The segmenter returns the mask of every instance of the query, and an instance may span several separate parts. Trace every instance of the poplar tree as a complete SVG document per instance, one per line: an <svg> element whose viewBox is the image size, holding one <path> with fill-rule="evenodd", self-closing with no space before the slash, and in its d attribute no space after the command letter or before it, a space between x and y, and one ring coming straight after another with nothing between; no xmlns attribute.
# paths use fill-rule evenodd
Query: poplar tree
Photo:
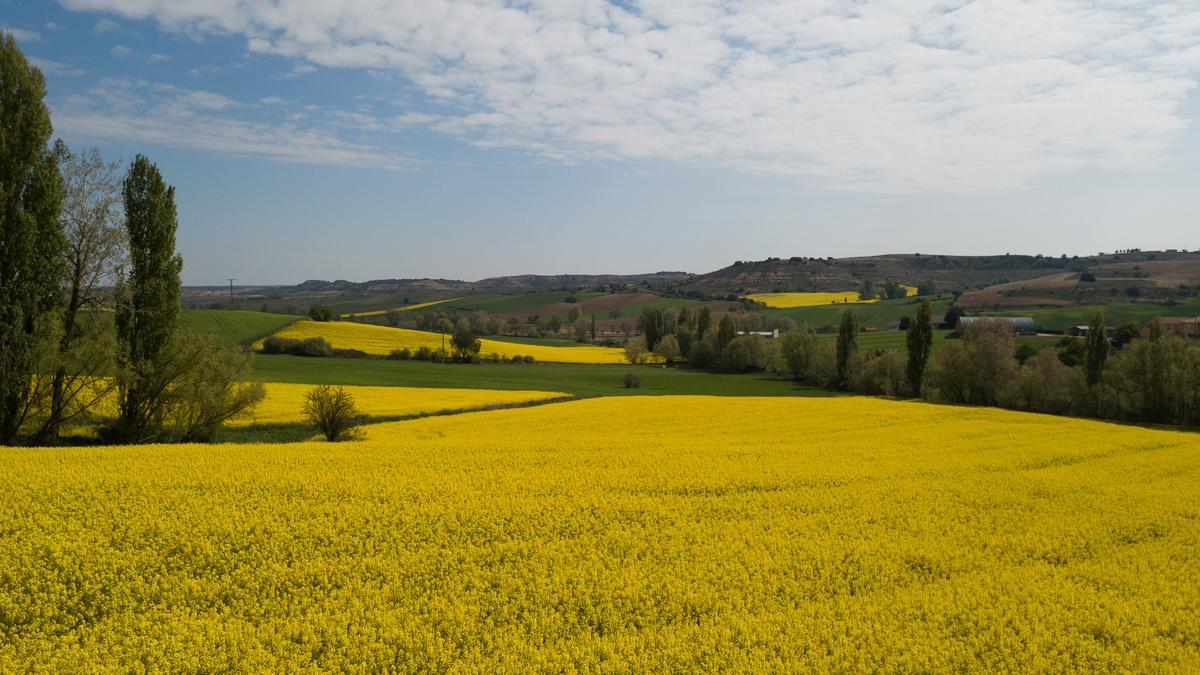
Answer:
<svg viewBox="0 0 1200 675"><path fill-rule="evenodd" d="M850 361L857 348L858 319L856 315L852 310L848 309L843 312L837 342L836 374L838 386L843 388L848 385Z"/></svg>
<svg viewBox="0 0 1200 675"><path fill-rule="evenodd" d="M1085 362L1087 385L1094 388L1100 382L1109 352L1109 345L1103 312L1097 312L1091 320L1086 341L1086 353Z"/></svg>
<svg viewBox="0 0 1200 675"><path fill-rule="evenodd" d="M131 165L123 186L130 269L127 276L119 281L116 291L116 322L121 379L120 414L116 428L117 436L124 441L139 442L152 438L167 393L166 389L173 376L169 371L180 364L163 363L178 322L182 259L174 252L177 221L173 187L166 185L156 165L143 155L138 155Z"/></svg>
<svg viewBox="0 0 1200 675"><path fill-rule="evenodd" d="M47 146L53 131L48 107L44 104L45 84L42 73L28 62L11 34L0 32L0 444L15 443L36 396L39 349L47 321L61 300L63 269L61 256L65 242L58 222L63 189L55 158Z"/></svg>
<svg viewBox="0 0 1200 675"><path fill-rule="evenodd" d="M716 344L718 352L722 352L728 344L734 340L737 336L737 328L733 319L728 314L723 316L718 325Z"/></svg>
<svg viewBox="0 0 1200 675"><path fill-rule="evenodd" d="M696 323L697 333L697 338L702 340L711 326L712 322L712 315L711 310L708 305L703 305L698 314Z"/></svg>
<svg viewBox="0 0 1200 675"><path fill-rule="evenodd" d="M908 356L907 365L907 377L910 389L914 397L920 397L924 375L931 354L933 341L933 328L931 304L924 298L920 303L915 319L909 322L906 338Z"/></svg>

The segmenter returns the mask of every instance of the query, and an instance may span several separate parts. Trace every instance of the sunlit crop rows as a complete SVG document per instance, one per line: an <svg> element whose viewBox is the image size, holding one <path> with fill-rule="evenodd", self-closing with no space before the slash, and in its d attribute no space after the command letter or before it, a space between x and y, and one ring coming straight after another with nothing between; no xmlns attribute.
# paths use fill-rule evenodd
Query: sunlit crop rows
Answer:
<svg viewBox="0 0 1200 675"><path fill-rule="evenodd" d="M437 305L459 299L460 298L449 298L444 299L406 305L389 309L381 309L341 314L341 316L346 318L357 317L382 316L393 309L397 311L412 311Z"/></svg>
<svg viewBox="0 0 1200 675"><path fill-rule="evenodd" d="M353 396L357 410L366 416L381 418L514 404L568 397L566 393L539 391L463 389L375 386L344 386L345 390ZM233 420L231 426L246 426L260 424L302 423L305 396L314 386L309 384L265 383L266 398L247 415Z"/></svg>
<svg viewBox="0 0 1200 675"><path fill-rule="evenodd" d="M0 670L301 671L715 671L1196 671L1200 665L1200 439L1193 435L999 411L860 399L632 397L593 400L378 425L361 442L337 444L103 447L0 451Z"/></svg>
<svg viewBox="0 0 1200 675"><path fill-rule="evenodd" d="M356 349L374 355L388 355L391 351L406 348L414 350L423 346L435 350L443 348L443 337L439 333L348 322L318 322L305 320L294 323L277 332L277 336L300 339L311 337L323 337L337 349ZM594 363L611 364L625 362L624 351L616 348L593 346L556 346L516 343L483 338L481 355L487 357L494 353L506 359L516 355L529 355L540 361L571 363ZM450 335L446 335L444 346L450 351Z"/></svg>

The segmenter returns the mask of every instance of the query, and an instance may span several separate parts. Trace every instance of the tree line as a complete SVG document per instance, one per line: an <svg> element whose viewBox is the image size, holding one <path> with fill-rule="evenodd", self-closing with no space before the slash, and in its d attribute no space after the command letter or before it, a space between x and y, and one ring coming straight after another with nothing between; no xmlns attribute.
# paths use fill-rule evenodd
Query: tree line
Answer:
<svg viewBox="0 0 1200 675"><path fill-rule="evenodd" d="M855 310L844 310L835 340L823 339L811 328L781 325L779 340L755 334L754 321L739 322L727 314L716 322L707 306L698 312L646 309L638 320L641 334L626 341L626 359L635 364L653 360L669 364L686 361L687 367L728 372L762 371L788 375L802 383L861 394L916 398L948 403L998 406L1027 411L1136 422L1187 425L1200 425L1200 344L1167 332L1155 321L1141 330L1123 325L1110 340L1102 311L1092 318L1086 339L1064 338L1058 349L1020 346L1006 321L984 320L975 322L957 339L944 340L934 349L935 328L930 302L924 298L904 324L907 353L859 346L860 328Z"/></svg>
<svg viewBox="0 0 1200 675"><path fill-rule="evenodd" d="M53 133L43 74L29 63L10 34L0 34L0 169L0 443L41 445L61 442L69 425L97 426L102 440L125 443L211 440L226 420L247 410L264 397L261 385L240 383L252 356L242 349L182 330L179 322L182 260L175 250L177 220L174 193L150 159L138 154L122 177L117 164L105 161L95 149L76 154L60 141L49 144Z"/></svg>

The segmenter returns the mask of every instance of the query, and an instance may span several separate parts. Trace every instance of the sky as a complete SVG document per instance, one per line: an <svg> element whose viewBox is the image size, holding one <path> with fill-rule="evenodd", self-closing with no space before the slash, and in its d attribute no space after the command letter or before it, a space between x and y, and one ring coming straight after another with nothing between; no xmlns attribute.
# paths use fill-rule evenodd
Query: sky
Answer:
<svg viewBox="0 0 1200 675"><path fill-rule="evenodd" d="M148 155L176 191L185 284L276 284L314 279L443 278L472 280L508 274L707 272L743 259L902 253L1079 255L1125 248L1200 248L1200 3L1190 0L648 0L644 2L435 0L0 0L0 23L46 76L55 132L74 148L96 146L112 161Z"/></svg>

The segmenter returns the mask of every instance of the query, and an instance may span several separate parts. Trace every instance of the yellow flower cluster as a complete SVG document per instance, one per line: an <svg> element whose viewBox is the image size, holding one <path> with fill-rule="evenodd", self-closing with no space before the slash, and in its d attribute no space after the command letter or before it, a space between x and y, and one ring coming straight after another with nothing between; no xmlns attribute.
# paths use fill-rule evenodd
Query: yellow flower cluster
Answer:
<svg viewBox="0 0 1200 675"><path fill-rule="evenodd" d="M305 320L291 324L274 334L281 337L299 339L321 336L336 348L355 349L374 355L388 355L391 351L406 348L415 350L423 346L435 350L443 348L443 337L439 333L348 322L320 322ZM625 362L624 350L610 347L588 346L560 346L517 343L485 338L481 340L481 356L487 357L494 353L506 359L516 355L531 355L538 361L589 364L612 364ZM450 351L450 335L445 335L445 348Z"/></svg>
<svg viewBox="0 0 1200 675"><path fill-rule="evenodd" d="M398 311L411 311L441 304L459 299L460 298L446 298L448 299L436 300L427 302L411 304L394 308L392 308ZM382 316L393 309L380 309L358 312L341 314L341 316L346 318L359 317Z"/></svg>
<svg viewBox="0 0 1200 675"><path fill-rule="evenodd" d="M769 307L782 309L837 304L861 304L878 302L878 299L863 300L860 293L855 291L845 292L807 292L785 293L766 293L750 294L745 297L751 300L764 303ZM908 297L915 296L919 290L915 287L903 286Z"/></svg>
<svg viewBox="0 0 1200 675"><path fill-rule="evenodd" d="M393 387L389 386L343 386L353 398L357 409L364 415L375 418L413 415L525 403L568 397L566 393L541 391ZM315 386L310 384L265 383L266 398L247 415L233 419L229 426L238 427L263 424L280 424L302 422L306 394Z"/></svg>
<svg viewBox="0 0 1200 675"><path fill-rule="evenodd" d="M1194 435L1003 411L864 399L626 397L379 424L361 442L199 446L88 447L0 451L0 671L396 671L831 672L1020 671L1183 672L1200 670L1200 438Z"/></svg>

